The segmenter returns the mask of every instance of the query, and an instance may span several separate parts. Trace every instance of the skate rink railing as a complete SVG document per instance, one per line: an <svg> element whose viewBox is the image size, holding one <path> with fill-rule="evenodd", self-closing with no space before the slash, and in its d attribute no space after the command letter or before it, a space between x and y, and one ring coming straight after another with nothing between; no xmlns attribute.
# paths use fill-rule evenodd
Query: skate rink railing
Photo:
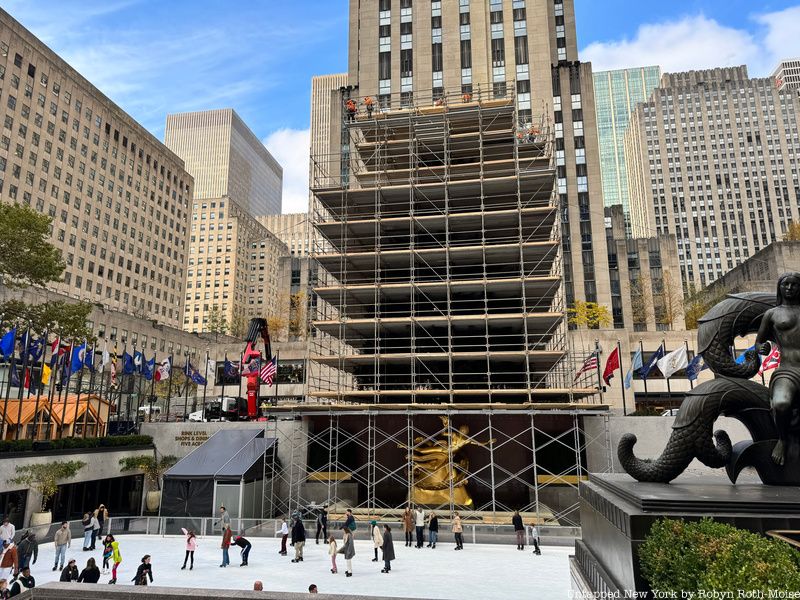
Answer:
<svg viewBox="0 0 800 600"><path fill-rule="evenodd" d="M123 516L110 518L103 532L115 535L135 534L161 536L183 535L182 529L193 530L199 538L221 536L222 530L220 519L207 517L188 517ZM476 524L467 522L462 524L464 543L477 543L514 544L516 539L513 526L504 524ZM234 534L247 537L280 539L281 519L259 519L231 518L231 528ZM540 545L571 546L580 535L580 527L538 526ZM439 526L438 539L439 543L453 543L454 537L447 522ZM369 536L369 520L357 520L356 539L364 539ZM337 520L328 520L327 534L338 537L345 522ZM376 519L379 524L390 524L397 540L404 534L400 521ZM314 538L317 528L315 519L303 519L307 541ZM526 546L532 543L533 526L525 526ZM425 531L425 541L429 540L427 525Z"/></svg>

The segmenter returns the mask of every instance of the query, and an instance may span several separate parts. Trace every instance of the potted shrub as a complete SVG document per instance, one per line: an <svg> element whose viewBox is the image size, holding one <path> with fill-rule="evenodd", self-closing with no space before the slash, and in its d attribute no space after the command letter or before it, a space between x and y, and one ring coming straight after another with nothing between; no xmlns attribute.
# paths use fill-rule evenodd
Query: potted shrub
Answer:
<svg viewBox="0 0 800 600"><path fill-rule="evenodd" d="M52 519L51 511L45 509L48 503L56 493L58 489L58 482L74 477L80 469L87 464L81 461L55 461L29 465L15 466L17 476L9 480L9 483L25 485L41 493L41 511L31 514L30 526L42 525L51 523Z"/></svg>
<svg viewBox="0 0 800 600"><path fill-rule="evenodd" d="M139 470L143 471L150 484L150 491L147 492L146 499L146 507L149 512L155 512L159 510L161 495L161 482L163 474L178 461L177 457L169 455L165 456L162 455L160 459L155 455L144 455L122 458L119 462L122 471L126 471Z"/></svg>

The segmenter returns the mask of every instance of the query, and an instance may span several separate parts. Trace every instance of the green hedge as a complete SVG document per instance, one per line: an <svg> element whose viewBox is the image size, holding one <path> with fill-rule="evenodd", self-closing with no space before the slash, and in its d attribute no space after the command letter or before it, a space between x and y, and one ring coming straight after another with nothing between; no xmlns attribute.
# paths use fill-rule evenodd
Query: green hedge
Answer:
<svg viewBox="0 0 800 600"><path fill-rule="evenodd" d="M66 438L50 440L50 450L97 448L109 448L143 446L152 445L153 441L151 436L141 435L127 435L123 436L117 436L82 438ZM28 452L33 450L33 440L0 440L0 453Z"/></svg>
<svg viewBox="0 0 800 600"><path fill-rule="evenodd" d="M663 519L655 523L639 551L642 573L652 589L667 593L676 592L679 598L682 591L698 592L710 590L732 592L736 598L740 591L762 591L767 598L770 590L800 590L800 552L784 542L707 519L697 522Z"/></svg>

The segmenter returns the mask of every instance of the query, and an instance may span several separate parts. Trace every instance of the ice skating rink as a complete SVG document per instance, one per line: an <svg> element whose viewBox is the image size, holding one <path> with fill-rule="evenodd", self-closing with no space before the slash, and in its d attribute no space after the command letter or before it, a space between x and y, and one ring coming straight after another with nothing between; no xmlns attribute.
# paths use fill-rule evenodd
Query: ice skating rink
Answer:
<svg viewBox="0 0 800 600"><path fill-rule="evenodd" d="M381 574L382 562L370 562L374 556L371 542L365 540L366 532L357 530L353 577L345 578L345 562L341 555L337 556L338 574L331 574L327 545L306 544L303 563L290 563L294 550L288 546L289 556L279 556L279 540L272 538L248 538L253 545L247 567L240 567L239 547L231 546L229 568L219 568L222 554L219 537L199 539L193 570L181 570L185 546L183 536L117 535L123 560L118 572L118 585L130 585L142 555L152 555L154 585L161 586L218 589L252 589L254 580L261 580L266 591L307 592L309 584L315 583L321 593L411 597L429 600L487 600L500 597L504 600L566 599L570 588L568 558L572 547L542 547L542 556L535 556L529 548L519 552L514 545L481 545L465 544L464 550L455 552L453 543L438 543L436 549L405 547L400 531L400 541L394 540L396 559L389 574ZM42 544L32 572L38 585L58 580L60 572L52 572L54 553L53 544ZM67 559L75 558L81 571L90 555L102 565L101 545L95 552L82 552L78 538L67 552ZM111 575L102 575L99 584L107 584Z"/></svg>

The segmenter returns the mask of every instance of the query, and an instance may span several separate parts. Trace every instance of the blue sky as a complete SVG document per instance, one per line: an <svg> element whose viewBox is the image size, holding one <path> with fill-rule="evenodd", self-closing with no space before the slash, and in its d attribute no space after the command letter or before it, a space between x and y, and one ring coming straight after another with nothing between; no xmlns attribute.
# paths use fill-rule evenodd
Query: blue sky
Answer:
<svg viewBox="0 0 800 600"><path fill-rule="evenodd" d="M312 75L347 71L347 0L307 0L300 2L270 0L4 0L4 8L160 139L167 113L232 106L285 167L284 212L305 210L310 81ZM583 60L592 60L596 69L659 64L668 71L747 63L752 75L766 75L779 58L800 56L800 0L576 0L579 44Z"/></svg>

